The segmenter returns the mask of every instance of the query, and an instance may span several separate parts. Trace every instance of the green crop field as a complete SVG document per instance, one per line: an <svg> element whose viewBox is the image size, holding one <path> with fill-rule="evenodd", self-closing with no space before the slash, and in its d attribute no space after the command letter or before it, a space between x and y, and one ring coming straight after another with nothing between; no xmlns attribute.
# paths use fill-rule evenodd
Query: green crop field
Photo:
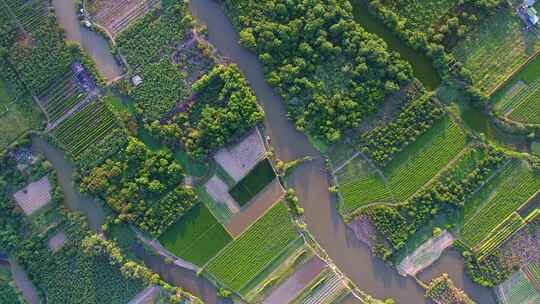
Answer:
<svg viewBox="0 0 540 304"><path fill-rule="evenodd" d="M429 181L465 148L466 140L465 135L456 123L449 118L445 118L436 124L400 153L382 170L387 181L386 188L383 179L379 174L372 172L370 173L365 164L359 164L360 160L351 163L343 168L343 172L337 173L341 192L344 201L340 209L344 211L353 211L359 207L370 203L388 201L403 202ZM358 174L354 176L354 170L358 170Z"/></svg>
<svg viewBox="0 0 540 304"><path fill-rule="evenodd" d="M383 177L370 167L368 163L363 158L359 156L342 168L336 175L339 185L339 189L342 198L339 202L339 206L340 212L346 214L348 210L354 210L367 204L378 202L383 202L392 200L392 194L385 183Z"/></svg>
<svg viewBox="0 0 540 304"><path fill-rule="evenodd" d="M498 10L495 15L488 18L466 38L461 40L452 52L457 59L462 62L467 69L471 71L473 81L485 94L491 94L493 90L501 84L521 65L540 48L540 39L537 39L535 31L522 31L523 23L515 14L512 8L507 8Z"/></svg>
<svg viewBox="0 0 540 304"><path fill-rule="evenodd" d="M443 120L435 125L415 142L408 147L390 162L384 170L384 174L388 177L390 189L394 191L394 196L397 201L404 201L432 178L464 149L466 142L465 135L460 128L455 122L448 118Z"/></svg>
<svg viewBox="0 0 540 304"><path fill-rule="evenodd" d="M41 0L32 0L28 1L22 0L0 0L6 4L10 8L11 12L15 15L17 19L24 27L26 31L32 32L44 23L46 17L47 7L45 3Z"/></svg>
<svg viewBox="0 0 540 304"><path fill-rule="evenodd" d="M83 99L87 95L76 85L73 74L69 72L56 83L49 88L45 94L40 99L43 104L48 116L50 122L54 122L60 118L68 111Z"/></svg>
<svg viewBox="0 0 540 304"><path fill-rule="evenodd" d="M466 204L481 206L474 214L465 214L465 223L460 232L463 240L471 247L475 247L485 238L490 234L492 230L514 212L538 191L540 190L540 177L535 175L526 165L515 159L512 164L508 166L494 178L480 191L476 193L474 197Z"/></svg>
<svg viewBox="0 0 540 304"><path fill-rule="evenodd" d="M207 268L208 272L232 290L238 291L252 280L270 264L274 258L278 256L288 245L299 237L295 228L288 215L288 212L284 204L280 202L270 209L264 216L259 219L248 229L226 247L215 257L208 263Z"/></svg>
<svg viewBox="0 0 540 304"><path fill-rule="evenodd" d="M504 220L497 228L491 231L491 233L474 248L473 248L479 259L481 259L486 256L487 256L495 250L516 232L524 226L525 224L524 220L516 213L512 213L509 217Z"/></svg>
<svg viewBox="0 0 540 304"><path fill-rule="evenodd" d="M52 134L74 158L78 156L88 148L103 138L118 127L118 122L105 103L100 100L96 100L84 107L83 109L64 121L52 131Z"/></svg>
<svg viewBox="0 0 540 304"><path fill-rule="evenodd" d="M525 274L520 270L511 277L497 288L497 292L498 296L504 298L501 302L507 304L540 303L540 295L535 288L527 278Z"/></svg>
<svg viewBox="0 0 540 304"><path fill-rule="evenodd" d="M215 255L232 240L231 236L227 233L221 224L217 221L204 204L200 203L183 216L174 224L160 236L159 240L162 245L176 255L199 266L202 266Z"/></svg>
<svg viewBox="0 0 540 304"><path fill-rule="evenodd" d="M275 174L269 160L265 159L260 162L241 180L232 188L229 192L239 205L242 206L246 204L262 190L275 178Z"/></svg>
<svg viewBox="0 0 540 304"><path fill-rule="evenodd" d="M524 90L515 96L512 100L512 110L507 117L515 121L526 123L540 124L540 79L530 84L525 90Z"/></svg>
<svg viewBox="0 0 540 304"><path fill-rule="evenodd" d="M529 270L531 273L534 280L537 284L540 284L540 267L537 263L533 262L530 262L528 265Z"/></svg>

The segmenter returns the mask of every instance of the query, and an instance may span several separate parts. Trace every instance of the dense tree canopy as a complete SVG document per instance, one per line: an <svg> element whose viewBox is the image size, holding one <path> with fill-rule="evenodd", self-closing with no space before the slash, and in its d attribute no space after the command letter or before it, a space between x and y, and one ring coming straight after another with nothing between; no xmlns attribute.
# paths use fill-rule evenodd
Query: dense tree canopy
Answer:
<svg viewBox="0 0 540 304"><path fill-rule="evenodd" d="M209 73L205 75L193 85L194 96L192 101L186 101L185 110L177 114L167 123L163 125L157 122L153 123L150 127L153 133L165 140L181 141L190 155L197 159L204 159L208 154L233 141L247 132L263 119L264 113L257 103L256 98L236 65L221 65L216 67Z"/></svg>
<svg viewBox="0 0 540 304"><path fill-rule="evenodd" d="M329 142L334 142L340 139L346 130L357 127L364 117L375 110L384 97L397 91L401 85L411 79L411 67L396 54L387 51L385 43L380 39L364 31L353 19L350 4L345 0L265 0L261 1L249 0L225 0L225 8L240 32L241 41L244 45L257 54L264 65L268 82L277 88L288 104L289 114L300 130L305 130Z"/></svg>

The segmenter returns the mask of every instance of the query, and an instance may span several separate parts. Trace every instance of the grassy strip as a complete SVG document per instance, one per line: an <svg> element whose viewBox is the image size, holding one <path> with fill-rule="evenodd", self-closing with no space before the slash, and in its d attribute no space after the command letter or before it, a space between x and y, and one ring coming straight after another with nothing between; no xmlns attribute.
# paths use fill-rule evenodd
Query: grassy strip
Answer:
<svg viewBox="0 0 540 304"><path fill-rule="evenodd" d="M204 204L200 203L194 207L174 224L169 227L160 237L159 240L163 246L176 255L197 265L202 266L215 255L233 239L217 221Z"/></svg>

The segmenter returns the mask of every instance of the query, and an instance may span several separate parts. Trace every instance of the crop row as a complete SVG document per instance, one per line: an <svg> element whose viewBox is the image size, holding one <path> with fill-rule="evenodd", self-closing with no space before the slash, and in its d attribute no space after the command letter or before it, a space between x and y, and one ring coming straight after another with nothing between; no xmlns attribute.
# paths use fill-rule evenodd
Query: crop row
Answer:
<svg viewBox="0 0 540 304"><path fill-rule="evenodd" d="M29 31L33 31L43 24L45 20L46 9L46 5L43 1L39 0L28 1L14 0L3 0L9 7L13 12L19 21L24 25L25 29Z"/></svg>
<svg viewBox="0 0 540 304"><path fill-rule="evenodd" d="M103 102L97 101L89 104L85 108L68 119L52 132L53 134L74 157L78 155L91 145L97 142L105 136L117 126L117 122L114 116Z"/></svg>
<svg viewBox="0 0 540 304"><path fill-rule="evenodd" d="M487 256L496 249L504 242L525 225L525 223L519 214L514 212L506 219L495 229L491 232L489 236L476 246L475 251L477 255L480 260Z"/></svg>
<svg viewBox="0 0 540 304"><path fill-rule="evenodd" d="M517 98L516 106L510 114L509 117L513 120L528 123L533 123L537 124L540 123L540 80L536 80L531 87L526 90L524 94L520 94Z"/></svg>
<svg viewBox="0 0 540 304"><path fill-rule="evenodd" d="M531 273L533 278L537 284L540 284L540 266L537 264L538 263L533 261L528 264L528 268Z"/></svg>
<svg viewBox="0 0 540 304"><path fill-rule="evenodd" d="M540 296L534 287L522 271L518 271L511 279L510 278L511 282L510 286L504 286L507 288L502 288L504 293L503 297L507 299L507 303L539 303L536 301L540 301Z"/></svg>
<svg viewBox="0 0 540 304"><path fill-rule="evenodd" d="M498 225L512 213L515 211L540 189L540 177L535 176L534 172L516 160L512 167L513 171L508 177L504 179L481 209L471 218L466 222L461 231L464 240L472 247L476 246L483 239Z"/></svg>
<svg viewBox="0 0 540 304"><path fill-rule="evenodd" d="M390 162L388 166L384 169L384 173L389 181L389 188L393 191L395 199L402 202L408 198L447 165L465 146L466 140L464 134L456 123L450 119L445 119L437 124Z"/></svg>
<svg viewBox="0 0 540 304"><path fill-rule="evenodd" d="M238 238L226 247L215 257L208 263L207 270L228 287L236 291L238 291L258 275L277 256L294 240L298 238L297 232L289 218L286 208L283 203L279 202L273 207L269 211Z"/></svg>

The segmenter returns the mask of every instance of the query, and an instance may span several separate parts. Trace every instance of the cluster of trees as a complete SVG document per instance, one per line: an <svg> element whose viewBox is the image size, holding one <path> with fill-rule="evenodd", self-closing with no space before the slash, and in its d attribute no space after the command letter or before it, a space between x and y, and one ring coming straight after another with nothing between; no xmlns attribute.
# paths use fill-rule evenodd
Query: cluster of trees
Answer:
<svg viewBox="0 0 540 304"><path fill-rule="evenodd" d="M165 124L161 124L157 121L147 126L154 135L164 141L170 143L181 142L190 156L197 160L203 160L212 152L237 139L263 120L264 114L247 82L236 65L218 65L210 72L193 84L194 100L185 102L185 111L181 111Z"/></svg>
<svg viewBox="0 0 540 304"><path fill-rule="evenodd" d="M13 281L4 281L0 278L0 303L22 304L25 303L24 299L23 299L15 285Z"/></svg>
<svg viewBox="0 0 540 304"><path fill-rule="evenodd" d="M188 11L187 1L180 1L180 3L163 9L155 9L148 13L141 19L137 21L119 34L116 40L119 51L126 59L132 68L144 66L151 62L161 49L181 40L185 34L187 29L192 28L193 20Z"/></svg>
<svg viewBox="0 0 540 304"><path fill-rule="evenodd" d="M448 275L445 273L440 276L432 280L428 285L426 293L426 297L430 298L436 303L461 304L474 304L475 302L470 299L464 292L456 287L451 280Z"/></svg>
<svg viewBox="0 0 540 304"><path fill-rule="evenodd" d="M107 160L82 177L81 188L85 191L101 197L116 211L120 213L119 220L132 222L144 231L156 237L160 235L167 226L171 224L191 207L195 201L195 195L193 191L180 185L183 180L183 169L175 160L171 152L162 150L155 153L149 150L145 144L133 137L129 137L127 146L112 158Z"/></svg>
<svg viewBox="0 0 540 304"><path fill-rule="evenodd" d="M437 18L439 22L431 25L428 30L416 27L414 23L399 14L399 10L395 10L388 6L384 0L369 0L369 6L383 22L411 47L418 50L422 50L431 58L434 65L442 76L452 76L460 79L467 99L474 103L486 101L486 97L473 85L470 71L463 67L462 63L456 61L455 57L448 51L462 38L487 16L493 14L496 8L508 6L508 2L503 0L461 0L457 2L455 7L444 16Z"/></svg>
<svg viewBox="0 0 540 304"><path fill-rule="evenodd" d="M430 94L424 94L417 99L408 103L394 120L385 126L378 127L361 135L360 140L363 145L362 152L369 156L377 165L384 167L397 154L410 144L416 141L417 138L432 126L437 121L445 116L445 111L442 105Z"/></svg>
<svg viewBox="0 0 540 304"><path fill-rule="evenodd" d="M127 258L123 255L121 250L115 243L105 239L95 234L91 234L82 240L82 249L86 254L97 257L106 257L111 265L119 267L123 275L128 278L134 280L139 280L144 282L148 285L157 285L169 294L169 297L161 300L165 300L165 303L174 304L188 302L196 304L203 304L200 300L189 293L176 286L173 286L162 280L159 276L143 265Z"/></svg>
<svg viewBox="0 0 540 304"><path fill-rule="evenodd" d="M69 71L70 65L75 61L81 61L101 86L104 82L98 73L92 61L82 50L78 44L64 42L64 31L58 26L54 12L50 11L41 24L28 36L19 32L14 20L10 20L8 14L2 13L0 17L0 65L3 75L15 89L18 95L22 95L28 91L34 95L39 96L52 84ZM27 14L34 14L30 10Z"/></svg>
<svg viewBox="0 0 540 304"><path fill-rule="evenodd" d="M140 76L143 78L143 82L132 90L131 96L135 103L138 113L145 121L152 122L160 119L178 103L182 101L186 98L186 88L185 81L177 67L172 64L169 58L166 57L156 63L146 65Z"/></svg>
<svg viewBox="0 0 540 304"><path fill-rule="evenodd" d="M465 205L466 201L487 179L506 159L503 152L490 146L483 145L469 152L469 154L463 161L463 167L459 164L453 167L446 172L430 187L416 194L404 204L394 206L378 205L367 208L363 211L382 235L387 239L392 246L383 258L388 258L389 254L402 248L413 234L430 219L442 211L461 210Z"/></svg>
<svg viewBox="0 0 540 304"><path fill-rule="evenodd" d="M289 117L294 120L298 129L306 131L327 142L337 142L347 130L356 128L367 114L376 110L378 105L386 96L399 90L400 86L411 80L412 70L408 63L400 59L397 53L388 52L382 40L364 31L353 19L351 6L348 1L336 0L317 1L313 0L265 0L261 1L249 0L225 0L224 4L227 12L235 25L239 29L241 42L248 48L257 54L264 65L267 79L285 99L288 106Z"/></svg>

